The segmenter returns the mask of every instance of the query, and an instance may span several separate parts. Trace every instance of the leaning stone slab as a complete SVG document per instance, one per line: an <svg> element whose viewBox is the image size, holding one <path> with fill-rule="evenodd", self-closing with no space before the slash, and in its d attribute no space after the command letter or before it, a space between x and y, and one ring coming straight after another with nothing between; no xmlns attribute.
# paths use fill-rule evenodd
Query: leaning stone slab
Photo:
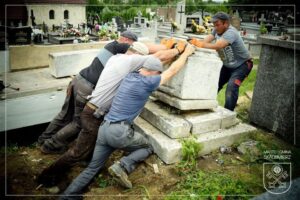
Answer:
<svg viewBox="0 0 300 200"><path fill-rule="evenodd" d="M51 53L49 55L49 67L51 75L52 75L57 78L69 76L74 75L79 73L81 69L88 67L91 63L93 59L98 55L99 49L87 49L89 50L71 51L67 52Z"/></svg>
<svg viewBox="0 0 300 200"><path fill-rule="evenodd" d="M143 119L139 117L135 121L135 130L141 133L147 137L154 150L154 154L155 152L160 158L163 161L167 164L170 164L175 163L180 161L181 147L181 143L176 140L177 139L172 139L167 136Z"/></svg>
<svg viewBox="0 0 300 200"><path fill-rule="evenodd" d="M151 94L158 99L163 102L179 109L180 110L191 110L210 109L217 108L218 104L217 100L203 100L205 99L197 100L184 100L167 94L160 91L156 91Z"/></svg>
<svg viewBox="0 0 300 200"><path fill-rule="evenodd" d="M191 125L180 115L172 113L172 110L166 106L161 104L159 104L151 100L150 99L145 106L143 111L140 116L144 119L149 122L158 129L164 133L171 138L181 138L188 137L190 134Z"/></svg>

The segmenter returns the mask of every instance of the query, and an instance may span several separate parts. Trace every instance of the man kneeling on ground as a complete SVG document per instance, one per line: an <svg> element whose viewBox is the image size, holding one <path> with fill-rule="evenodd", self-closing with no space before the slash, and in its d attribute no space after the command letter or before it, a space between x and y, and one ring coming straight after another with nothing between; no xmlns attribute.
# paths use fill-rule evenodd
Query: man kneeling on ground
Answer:
<svg viewBox="0 0 300 200"><path fill-rule="evenodd" d="M76 195L82 194L84 188L86 188L104 165L111 154L117 149L121 149L131 153L127 156L123 157L120 161L115 163L109 168L109 172L120 184L126 188L132 188L132 184L128 179L127 174L131 173L136 167L138 163L144 160L150 155L152 154L153 150L147 139L139 133L134 131L133 126L134 119L139 115L147 101L151 93L175 75L185 64L187 59L195 50L192 45L188 45L180 56L167 70L160 74L163 70L162 64L159 59L152 56L149 56L139 71L130 73L124 78L114 98L110 109L99 129L96 144L91 162L88 166L70 185L63 194L62 199L74 199Z"/></svg>

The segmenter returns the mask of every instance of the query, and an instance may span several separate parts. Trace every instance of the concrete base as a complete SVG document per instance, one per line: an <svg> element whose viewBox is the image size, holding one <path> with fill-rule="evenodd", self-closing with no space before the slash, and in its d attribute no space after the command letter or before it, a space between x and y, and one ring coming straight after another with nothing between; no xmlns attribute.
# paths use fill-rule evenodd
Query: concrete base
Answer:
<svg viewBox="0 0 300 200"><path fill-rule="evenodd" d="M98 49L93 49L89 50L73 51L69 52L53 53L49 54L49 67L51 75L52 75L57 78L64 77L77 74L84 68L88 67L97 55L99 51Z"/></svg>
<svg viewBox="0 0 300 200"><path fill-rule="evenodd" d="M218 104L217 100L186 100L180 99L176 97L172 96L169 95L159 91L155 91L154 93L153 91L153 96L157 98L163 102L179 109L180 110L195 110L212 109L217 108Z"/></svg>
<svg viewBox="0 0 300 200"><path fill-rule="evenodd" d="M160 105L159 102L149 101L148 101L144 108L144 109L140 116L156 127L163 132L168 136L171 138L181 138L188 137L190 134L191 124L187 121L180 115L172 113L172 110L169 106L169 108L165 105Z"/></svg>
<svg viewBox="0 0 300 200"><path fill-rule="evenodd" d="M222 107L219 107L213 111L208 111L204 112L199 111L187 114L184 114L184 119L185 119L190 123L192 128L191 131L192 134L197 135L202 134L207 132L216 131L220 129L228 128L233 126L237 124L239 122L236 118L236 113L228 110Z"/></svg>
<svg viewBox="0 0 300 200"><path fill-rule="evenodd" d="M167 164L170 164L178 162L181 160L181 153L182 145L178 139L172 139L165 135L160 131L149 123L140 117L135 120L136 131L137 131L145 135L149 140L154 149L154 151L160 158L163 161ZM209 153L217 149L222 145L232 145L236 141L250 132L256 130L256 128L246 124L239 124L229 129L225 129L218 131L214 132L210 132L197 136L196 141L202 144L203 148L199 155L204 155Z"/></svg>
<svg viewBox="0 0 300 200"><path fill-rule="evenodd" d="M14 98L2 101L0 101L0 109L1 113L3 113L0 117L0 132L5 131L21 128L34 125L48 122L52 120L58 113L61 109L66 95L66 90L56 91L26 96L18 98Z"/></svg>
<svg viewBox="0 0 300 200"><path fill-rule="evenodd" d="M222 128L227 128L232 126L238 123L238 120L236 118L236 113L228 110L222 107L212 110L182 112L184 113L179 114L177 109L173 108L158 101L154 101L150 100L146 104L144 109L140 116L151 124L158 129L171 138L185 138L190 136L190 134L200 134L212 131L216 131Z"/></svg>

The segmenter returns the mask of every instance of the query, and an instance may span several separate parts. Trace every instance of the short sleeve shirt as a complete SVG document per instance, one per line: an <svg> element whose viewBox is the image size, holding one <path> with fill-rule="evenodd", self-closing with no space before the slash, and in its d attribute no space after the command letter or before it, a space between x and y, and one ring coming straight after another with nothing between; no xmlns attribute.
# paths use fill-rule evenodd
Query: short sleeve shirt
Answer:
<svg viewBox="0 0 300 200"><path fill-rule="evenodd" d="M109 113L105 116L105 120L113 122L120 121L126 121L132 123L135 118L139 115L147 101L152 92L157 89L159 85L161 80L161 76L159 75L148 76L144 76L136 72L135 73L131 73L126 76L119 87L116 95L113 100Z"/></svg>
<svg viewBox="0 0 300 200"><path fill-rule="evenodd" d="M218 51L219 55L223 62L224 66L228 67L229 68L236 68L238 67L250 58L250 56L249 52L246 48L242 39L238 32L234 27L230 25L228 29L221 35L218 35L215 30L212 31L212 35L216 38L216 40L222 39L221 38L226 40L229 44L229 45L219 50Z"/></svg>
<svg viewBox="0 0 300 200"><path fill-rule="evenodd" d="M139 70L143 65L145 61L149 56L144 56L136 54L130 55L122 54L118 54L111 57L108 61L99 79L95 88L90 97L90 102L98 107L100 113L104 114L108 111L111 105L113 97L115 96L118 87L123 79L128 73Z"/></svg>

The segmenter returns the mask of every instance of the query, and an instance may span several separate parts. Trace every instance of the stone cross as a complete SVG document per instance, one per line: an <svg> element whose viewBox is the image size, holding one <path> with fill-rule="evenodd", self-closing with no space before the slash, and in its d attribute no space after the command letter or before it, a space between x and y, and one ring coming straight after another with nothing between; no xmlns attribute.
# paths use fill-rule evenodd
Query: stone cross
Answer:
<svg viewBox="0 0 300 200"><path fill-rule="evenodd" d="M180 11L177 12L180 14L180 25L182 22L182 13L186 13L182 10L182 6L181 4Z"/></svg>

